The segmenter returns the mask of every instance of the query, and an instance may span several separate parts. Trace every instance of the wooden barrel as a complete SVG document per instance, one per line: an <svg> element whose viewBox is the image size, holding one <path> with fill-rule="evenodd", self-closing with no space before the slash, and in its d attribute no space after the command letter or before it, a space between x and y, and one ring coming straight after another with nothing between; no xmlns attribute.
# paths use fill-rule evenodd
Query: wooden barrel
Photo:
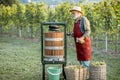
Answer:
<svg viewBox="0 0 120 80"><path fill-rule="evenodd" d="M45 33L45 56L48 57L63 57L64 53L64 33L62 32L49 32Z"/></svg>

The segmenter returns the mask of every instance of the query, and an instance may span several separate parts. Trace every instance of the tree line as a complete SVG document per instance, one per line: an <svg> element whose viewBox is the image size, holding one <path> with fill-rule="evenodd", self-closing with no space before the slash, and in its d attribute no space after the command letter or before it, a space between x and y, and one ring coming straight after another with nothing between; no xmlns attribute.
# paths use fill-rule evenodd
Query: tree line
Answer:
<svg viewBox="0 0 120 80"><path fill-rule="evenodd" d="M73 22L74 22L71 15L69 11L70 10L72 6L76 5L81 6L83 11L84 11L84 16L87 16L90 21L92 30L92 33L95 37L97 33L98 34L103 34L107 32L107 34L113 35L117 33L120 33L120 4L119 6L120 2L119 0L105 0L98 3L89 3L85 4L77 3L71 4L68 2L61 3L57 5L54 9L50 7L43 3L37 3L39 4L31 3L25 5L21 3L14 4L8 5L4 4L0 4L0 24L1 32L10 32L11 27L16 33L17 34L21 37L24 32L24 29L28 29L25 31L30 33L28 34L33 38L35 37L36 31L40 29L40 23L43 22L66 22L67 24L67 31L70 32L72 31L73 26Z"/></svg>

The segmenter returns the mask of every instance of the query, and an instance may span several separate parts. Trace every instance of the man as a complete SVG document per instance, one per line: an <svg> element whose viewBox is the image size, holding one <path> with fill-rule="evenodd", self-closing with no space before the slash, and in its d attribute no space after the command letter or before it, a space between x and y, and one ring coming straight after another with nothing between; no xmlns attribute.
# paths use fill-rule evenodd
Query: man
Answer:
<svg viewBox="0 0 120 80"><path fill-rule="evenodd" d="M72 35L74 38L76 47L77 57L77 58L80 63L80 65L85 66L83 67L89 68L89 66L91 58L91 47L90 32L91 32L90 28L90 24L87 18L83 16L83 12L82 12L80 7L76 6L74 6L70 11L72 14L74 21L75 19L74 26Z"/></svg>

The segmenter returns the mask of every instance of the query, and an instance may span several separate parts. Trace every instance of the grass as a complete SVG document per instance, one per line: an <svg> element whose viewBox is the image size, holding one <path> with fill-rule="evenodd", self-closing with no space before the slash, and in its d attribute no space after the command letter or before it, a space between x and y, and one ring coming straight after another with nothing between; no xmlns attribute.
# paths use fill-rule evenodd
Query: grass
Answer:
<svg viewBox="0 0 120 80"><path fill-rule="evenodd" d="M41 77L42 70L41 65L42 67L40 60L41 60L40 49L40 42L38 42L30 40L29 41L27 40L17 38L10 38L7 36L1 36L0 34L0 80L42 80ZM93 55L92 60L95 61L102 61L104 60L107 64L107 80L120 80L120 56L118 55L112 55L107 53L103 53L100 51L94 51L93 49ZM74 46L70 46L70 41L68 41L69 47L68 45L67 62L68 64L66 65L72 64L79 65L79 64L76 59L75 48Z"/></svg>
<svg viewBox="0 0 120 80"><path fill-rule="evenodd" d="M38 66L42 65L40 63L40 47L38 46L41 46L37 43L29 41L18 39L3 37L0 36L0 80L38 80L40 77L40 67Z"/></svg>

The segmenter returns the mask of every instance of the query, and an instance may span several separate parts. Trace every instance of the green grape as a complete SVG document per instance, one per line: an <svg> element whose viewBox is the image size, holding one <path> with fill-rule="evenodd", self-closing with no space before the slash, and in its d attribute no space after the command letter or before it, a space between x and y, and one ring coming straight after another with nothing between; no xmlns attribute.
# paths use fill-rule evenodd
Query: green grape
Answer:
<svg viewBox="0 0 120 80"><path fill-rule="evenodd" d="M92 62L92 65L100 66L101 65L105 65L105 62L99 62L101 61L97 62Z"/></svg>

